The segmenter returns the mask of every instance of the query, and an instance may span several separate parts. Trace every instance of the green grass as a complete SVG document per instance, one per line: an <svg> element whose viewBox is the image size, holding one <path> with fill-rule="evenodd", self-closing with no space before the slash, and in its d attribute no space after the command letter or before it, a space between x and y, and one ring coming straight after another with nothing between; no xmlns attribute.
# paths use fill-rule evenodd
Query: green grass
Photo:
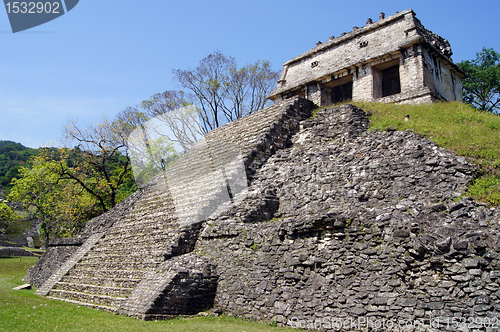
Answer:
<svg viewBox="0 0 500 332"><path fill-rule="evenodd" d="M225 316L217 317L210 317L179 318L165 321L143 321L128 317L105 312L60 301L52 300L34 294L34 290L27 290L15 291L11 288L24 284L21 280L27 268L35 263L38 258L34 257L19 257L15 258L0 258L0 331L34 331L38 332L49 331L165 331L243 331L251 332L262 331L278 332L283 331L291 331L291 329L274 327L268 325Z"/></svg>
<svg viewBox="0 0 500 332"><path fill-rule="evenodd" d="M415 133L419 133L430 139L442 147L450 150L461 156L466 157L469 162L476 166L477 172L477 178L470 186L466 195L493 205L500 205L500 116L490 113L477 110L466 104L455 102L448 102L418 105L404 105L358 102L354 104L362 109L371 113L371 129L379 129L384 130L391 126L399 130L412 129ZM410 117L408 122L404 121L407 113Z"/></svg>
<svg viewBox="0 0 500 332"><path fill-rule="evenodd" d="M46 250L44 250L36 248L32 248L24 246L21 248L27 251L30 251L34 253L38 253L42 254L45 253Z"/></svg>

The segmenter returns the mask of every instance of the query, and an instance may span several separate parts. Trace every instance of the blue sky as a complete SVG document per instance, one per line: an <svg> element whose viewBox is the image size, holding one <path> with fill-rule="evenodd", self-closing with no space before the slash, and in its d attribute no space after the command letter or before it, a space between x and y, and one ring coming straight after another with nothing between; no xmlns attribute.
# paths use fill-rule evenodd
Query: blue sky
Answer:
<svg viewBox="0 0 500 332"><path fill-rule="evenodd" d="M449 40L454 54L454 62L475 58L475 54L485 46L500 52L499 23L500 0L472 1L332 1L259 0L247 1L191 1L149 0L135 1L113 0L80 0L79 4L71 11L55 20L23 32L12 34L5 9L0 9L0 140L13 140L30 147L61 144L61 128L68 119L77 119L81 125L99 122L105 115L111 118L124 108L136 105L153 94L179 88L172 80L171 70L194 68L203 57L217 50L234 57L240 66L263 59L271 61L275 70L280 71L284 62L314 47L316 42L328 40L329 36L351 31L353 26L364 26L368 17L377 20L381 10L388 15L412 8L425 27Z"/></svg>

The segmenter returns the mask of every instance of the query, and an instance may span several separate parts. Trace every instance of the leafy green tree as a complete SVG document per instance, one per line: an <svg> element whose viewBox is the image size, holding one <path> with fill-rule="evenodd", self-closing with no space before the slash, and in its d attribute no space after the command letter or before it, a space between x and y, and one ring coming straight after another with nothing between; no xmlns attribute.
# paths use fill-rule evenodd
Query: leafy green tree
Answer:
<svg viewBox="0 0 500 332"><path fill-rule="evenodd" d="M15 227L14 223L17 219L17 217L12 209L6 203L2 201L1 203L0 201L0 235L3 234L10 234L15 233Z"/></svg>
<svg viewBox="0 0 500 332"><path fill-rule="evenodd" d="M20 179L13 179L13 186L8 197L9 200L17 202L27 211L30 217L38 218L42 221L41 226L41 234L47 246L52 235L57 236L73 236L83 227L85 222L94 213L94 207L97 203L93 198L72 182L61 178L57 171L59 164L54 161L46 161L41 157L36 160L31 168L26 167L20 168Z"/></svg>
<svg viewBox="0 0 500 332"><path fill-rule="evenodd" d="M15 215L12 209L4 202L0 202L0 220L5 221L14 221L15 219Z"/></svg>
<svg viewBox="0 0 500 332"><path fill-rule="evenodd" d="M465 101L478 109L496 113L500 112L500 54L496 52L491 48L489 49L483 48L482 51L477 53L476 59L463 61L457 64L468 76L463 81L463 85L464 101Z"/></svg>
<svg viewBox="0 0 500 332"><path fill-rule="evenodd" d="M34 149L28 148L19 143L14 142L10 141L4 141L0 140L0 186L8 190L10 189L10 184L13 178L18 177L18 171L21 167L26 165L26 163L30 158L38 153L38 149Z"/></svg>

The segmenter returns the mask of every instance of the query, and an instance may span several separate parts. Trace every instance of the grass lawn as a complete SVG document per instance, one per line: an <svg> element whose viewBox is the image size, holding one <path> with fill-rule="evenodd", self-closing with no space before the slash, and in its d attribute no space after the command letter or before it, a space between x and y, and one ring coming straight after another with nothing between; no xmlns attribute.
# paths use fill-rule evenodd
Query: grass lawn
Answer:
<svg viewBox="0 0 500 332"><path fill-rule="evenodd" d="M34 331L38 332L47 331L192 331L244 331L248 332L259 331L293 331L289 328L280 328L236 318L223 316L219 317L208 317L181 318L164 321L143 321L128 317L105 312L60 301L52 300L34 294L34 290L25 290L15 291L11 288L24 284L21 280L27 269L37 261L38 257L18 257L14 258L0 258L0 331Z"/></svg>

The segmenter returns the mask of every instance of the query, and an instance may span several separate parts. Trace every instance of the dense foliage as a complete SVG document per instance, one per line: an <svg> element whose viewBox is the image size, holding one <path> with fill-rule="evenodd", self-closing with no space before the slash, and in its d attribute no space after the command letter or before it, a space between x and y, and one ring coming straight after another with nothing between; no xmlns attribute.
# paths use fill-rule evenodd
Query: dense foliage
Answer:
<svg viewBox="0 0 500 332"><path fill-rule="evenodd" d="M489 49L483 48L482 51L477 53L476 59L463 61L457 64L464 71L467 76L463 81L463 85L464 101L481 110L497 113L500 113L500 54L496 52L491 48Z"/></svg>
<svg viewBox="0 0 500 332"><path fill-rule="evenodd" d="M18 170L27 163L30 158L38 153L38 149L34 149L28 148L19 143L14 142L10 141L0 141L0 186L8 190L11 186L12 179L18 177Z"/></svg>
<svg viewBox="0 0 500 332"><path fill-rule="evenodd" d="M128 158L123 156L118 152L112 156L107 155L105 164L93 163L99 156L90 157L77 147L73 149L62 148L58 149L52 148L41 149L38 156L33 157L30 161L29 167L21 167L19 171L19 178L12 181L12 187L8 199L19 204L25 209L27 217L41 219L41 234L47 244L51 237L74 236L80 231L88 220L103 213L136 190L130 168L123 169L123 165L129 164Z"/></svg>
<svg viewBox="0 0 500 332"><path fill-rule="evenodd" d="M13 210L6 203L2 201L1 203L0 201L0 235L7 234L12 234L16 233L16 226L14 222L17 218Z"/></svg>

